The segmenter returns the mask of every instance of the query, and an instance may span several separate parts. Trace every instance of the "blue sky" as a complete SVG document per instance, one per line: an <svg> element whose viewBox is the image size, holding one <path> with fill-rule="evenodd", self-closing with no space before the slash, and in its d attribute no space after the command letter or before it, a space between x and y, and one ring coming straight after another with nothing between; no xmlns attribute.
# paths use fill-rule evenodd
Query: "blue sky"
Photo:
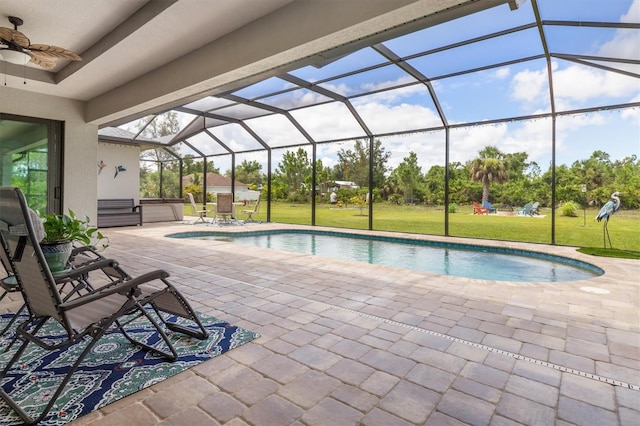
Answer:
<svg viewBox="0 0 640 426"><path fill-rule="evenodd" d="M440 47L536 21L529 1L513 12L505 5L382 43L400 57L408 57L407 63L429 78L449 125L551 113L547 62L544 58L531 60L460 75L450 75L466 70L543 54L544 50L536 27L467 45L438 51ZM384 66L359 74L335 78L343 74L385 63L386 58L371 48L366 48L320 68L309 66L289 72L294 76L347 97L360 115L371 132L381 134L443 126L426 86L396 66ZM595 112L558 117L556 143L558 164L569 164L588 157L596 150L605 150L614 160L640 153L640 107L622 110ZM291 82L274 77L233 94L288 110L315 141L325 141L364 137L364 131L342 102L327 102L330 98L303 88L272 96L266 94L295 87ZM556 111L567 111L640 101L640 79L559 57L553 57L551 62L553 87ZM464 162L473 159L485 146L492 145L505 152L528 152L530 160L538 163L544 172L551 161L551 119L529 119L523 121L452 128L450 160ZM572 54L640 61L640 29L572 27L544 25L547 44L552 55ZM539 0L542 20L571 20L639 23L640 19L640 0ZM417 154L424 173L434 164L444 165L444 131L380 137L386 150L392 154L389 165L395 168L412 150ZM249 119L245 123L273 147L285 147L303 143L307 140L281 115ZM213 134L234 150L258 148L260 144L238 124L210 128ZM353 142L319 144L318 158L331 167L337 163L336 151L350 148ZM592 61L599 65L640 74L640 65L613 61ZM207 153L222 152L210 138L201 136L190 140ZM259 161L266 172L266 156L262 153L238 155L237 164L243 159ZM230 159L215 157L213 162L224 171L230 167ZM251 113L246 106L218 112L242 115ZM278 163L281 151L274 152L274 168ZM411 57L431 49L437 49L426 55ZM356 96L371 91L378 91L365 96Z"/></svg>

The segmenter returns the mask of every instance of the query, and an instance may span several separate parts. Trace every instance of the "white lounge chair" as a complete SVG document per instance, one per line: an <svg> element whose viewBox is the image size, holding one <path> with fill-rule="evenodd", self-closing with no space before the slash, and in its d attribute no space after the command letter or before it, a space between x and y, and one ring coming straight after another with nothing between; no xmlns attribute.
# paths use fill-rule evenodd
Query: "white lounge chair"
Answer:
<svg viewBox="0 0 640 426"><path fill-rule="evenodd" d="M198 216L198 219L193 223L196 223L202 221L203 223L207 223L207 222L206 218L207 214L210 210L204 209L198 209L192 193L187 193L193 212L193 216Z"/></svg>
<svg viewBox="0 0 640 426"><path fill-rule="evenodd" d="M255 222L255 221L252 217L253 214L258 214L259 210L261 195L260 193L256 202L256 203L252 209L245 209L241 210L241 213L244 214L248 215L247 220L246 218L245 222Z"/></svg>

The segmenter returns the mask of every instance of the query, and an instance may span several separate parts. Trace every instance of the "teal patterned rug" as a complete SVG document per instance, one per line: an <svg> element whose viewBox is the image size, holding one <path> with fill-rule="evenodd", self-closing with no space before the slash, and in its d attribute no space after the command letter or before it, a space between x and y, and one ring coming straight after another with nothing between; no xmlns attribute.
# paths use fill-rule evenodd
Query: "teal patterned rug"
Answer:
<svg viewBox="0 0 640 426"><path fill-rule="evenodd" d="M206 340L199 340L180 333L168 333L179 355L177 361L169 362L134 347L119 331L104 336L85 359L46 418L40 425L62 425L129 395L155 384L196 365L257 338L258 334L229 324L212 317L200 314L202 322L211 336ZM80 343L59 351L46 351L32 343L20 362L8 374L1 386L14 397L27 412L40 412L46 404L43 400L59 381L85 345ZM133 322L126 328L135 337L142 337L143 341L152 342L157 333L144 318ZM0 425L19 425L23 422L4 401L0 400ZM0 337L0 368L4 367L14 350L4 353L12 333L8 332L6 337ZM60 335L62 330L57 323L51 321L45 325L47 336ZM0 330L10 319L10 315L1 315L0 320Z"/></svg>

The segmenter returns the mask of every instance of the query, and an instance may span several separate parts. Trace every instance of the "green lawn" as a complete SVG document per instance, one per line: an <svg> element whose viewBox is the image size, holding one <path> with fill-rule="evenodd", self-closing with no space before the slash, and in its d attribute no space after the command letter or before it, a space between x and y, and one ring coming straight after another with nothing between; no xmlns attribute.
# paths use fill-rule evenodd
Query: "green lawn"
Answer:
<svg viewBox="0 0 640 426"><path fill-rule="evenodd" d="M457 212L449 215L449 235L454 236L543 243L551 243L551 209L541 209L540 216L532 217L489 215L473 215L471 206L459 206ZM444 207L398 206L381 203L374 204L373 225L375 230L393 231L437 235L444 235ZM555 240L556 244L588 247L603 247L603 225L594 219L597 213L597 209L587 209L585 214L581 210L578 217L566 217L556 214L556 229ZM624 210L619 212L610 220L609 231L613 247L619 249L640 251L640 210L628 211ZM316 225L343 228L368 229L368 211L366 207L362 212L357 208L341 208L319 203L316 210ZM272 222L303 224L311 225L311 204L297 204L277 202L272 204L271 217ZM253 215L256 220L266 221L266 203L261 207L259 215ZM191 207L185 204L185 214L192 215Z"/></svg>

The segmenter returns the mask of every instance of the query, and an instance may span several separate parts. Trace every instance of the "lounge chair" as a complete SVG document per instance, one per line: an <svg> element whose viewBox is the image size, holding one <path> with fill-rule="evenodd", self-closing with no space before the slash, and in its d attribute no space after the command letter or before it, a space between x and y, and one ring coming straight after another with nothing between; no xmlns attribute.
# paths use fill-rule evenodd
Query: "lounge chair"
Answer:
<svg viewBox="0 0 640 426"><path fill-rule="evenodd" d="M539 215L539 207L540 203L538 202L534 202L532 206L532 214Z"/></svg>
<svg viewBox="0 0 640 426"><path fill-rule="evenodd" d="M473 202L473 213L474 215L478 214L480 215L484 214L488 214L488 209L484 207L481 207L477 202Z"/></svg>
<svg viewBox="0 0 640 426"><path fill-rule="evenodd" d="M486 201L484 202L483 203L483 207L486 208L489 214L493 213L497 213L497 208L493 206L490 202Z"/></svg>
<svg viewBox="0 0 640 426"><path fill-rule="evenodd" d="M530 202L525 205L522 209L518 209L516 212L517 217L518 216L532 216L533 214L533 203Z"/></svg>
<svg viewBox="0 0 640 426"><path fill-rule="evenodd" d="M218 193L216 199L215 220L221 221L227 223L229 223L231 219L235 219L235 211L233 203L233 193ZM220 218L217 217L220 216Z"/></svg>
<svg viewBox="0 0 640 426"><path fill-rule="evenodd" d="M0 397L13 408L26 424L37 424L47 415L79 366L92 349L106 333L118 330L130 342L171 361L177 358L177 353L160 323L170 329L203 339L207 337L208 333L186 301L167 280L168 273L158 269L135 278L119 280L90 292L65 301L43 255L24 196L20 189L12 187L1 187L0 192L0 232L5 242L6 254L20 287L29 314L27 319L16 327L16 336L20 337L21 343L0 374ZM33 413L33 408L21 407L11 395L19 390L7 390L11 385L7 375L22 358L31 342L46 350L56 350L77 344L85 346L69 352L77 354L77 359L71 360L65 376L56 389L41 395L47 406L38 413ZM134 318L144 317L155 327L160 340L154 343L134 339L125 329ZM70 271L69 276L85 277L93 271L116 267L118 263L110 259L99 259ZM57 321L66 334L54 337L39 334L47 321ZM165 312L191 320L196 328L171 323L172 318L164 316ZM150 306L156 309L157 316L145 307ZM160 282L160 286L151 286L152 281Z"/></svg>
<svg viewBox="0 0 640 426"><path fill-rule="evenodd" d="M9 259L3 247L0 250L0 263L5 270L6 276L0 280L0 287L2 290L2 295L0 295L0 302L11 293L16 293L20 291L17 279L13 272ZM0 332L0 336L2 336L8 331L18 318L18 317L26 307L24 303ZM0 235L0 244L4 245L1 233Z"/></svg>
<svg viewBox="0 0 640 426"><path fill-rule="evenodd" d="M9 293L15 293L20 292L19 278L14 271L13 264L10 258L10 251L2 233L0 231L0 262L8 275L0 281L0 287L4 291L0 297L0 301L4 299ZM86 276L81 276L73 279L69 279L69 275L65 273L54 276L58 289L64 296L64 301L83 291L92 291L93 289L86 279ZM4 336L7 331L13 326L27 306L24 302L0 332L0 336ZM40 220L34 222L34 227L39 240L44 232ZM72 251L72 258L78 255L80 250L83 251L89 247L80 249L76 248ZM38 215L31 210L32 220ZM70 260L70 266L77 267L84 266L80 264L73 265ZM118 274L119 272L115 269L109 273ZM92 261L98 259L93 257ZM85 260L84 264L88 263Z"/></svg>
<svg viewBox="0 0 640 426"><path fill-rule="evenodd" d="M260 203L261 194L259 194L256 203L252 209L247 209L241 210L241 213L244 214L248 215L247 220L246 218L245 222L255 222L255 221L252 217L253 214L258 214Z"/></svg>
<svg viewBox="0 0 640 426"><path fill-rule="evenodd" d="M205 209L198 209L192 193L187 193L192 209L193 213L194 216L198 216L198 218L194 223L200 222L207 223L206 219L207 213L208 215L209 210Z"/></svg>

